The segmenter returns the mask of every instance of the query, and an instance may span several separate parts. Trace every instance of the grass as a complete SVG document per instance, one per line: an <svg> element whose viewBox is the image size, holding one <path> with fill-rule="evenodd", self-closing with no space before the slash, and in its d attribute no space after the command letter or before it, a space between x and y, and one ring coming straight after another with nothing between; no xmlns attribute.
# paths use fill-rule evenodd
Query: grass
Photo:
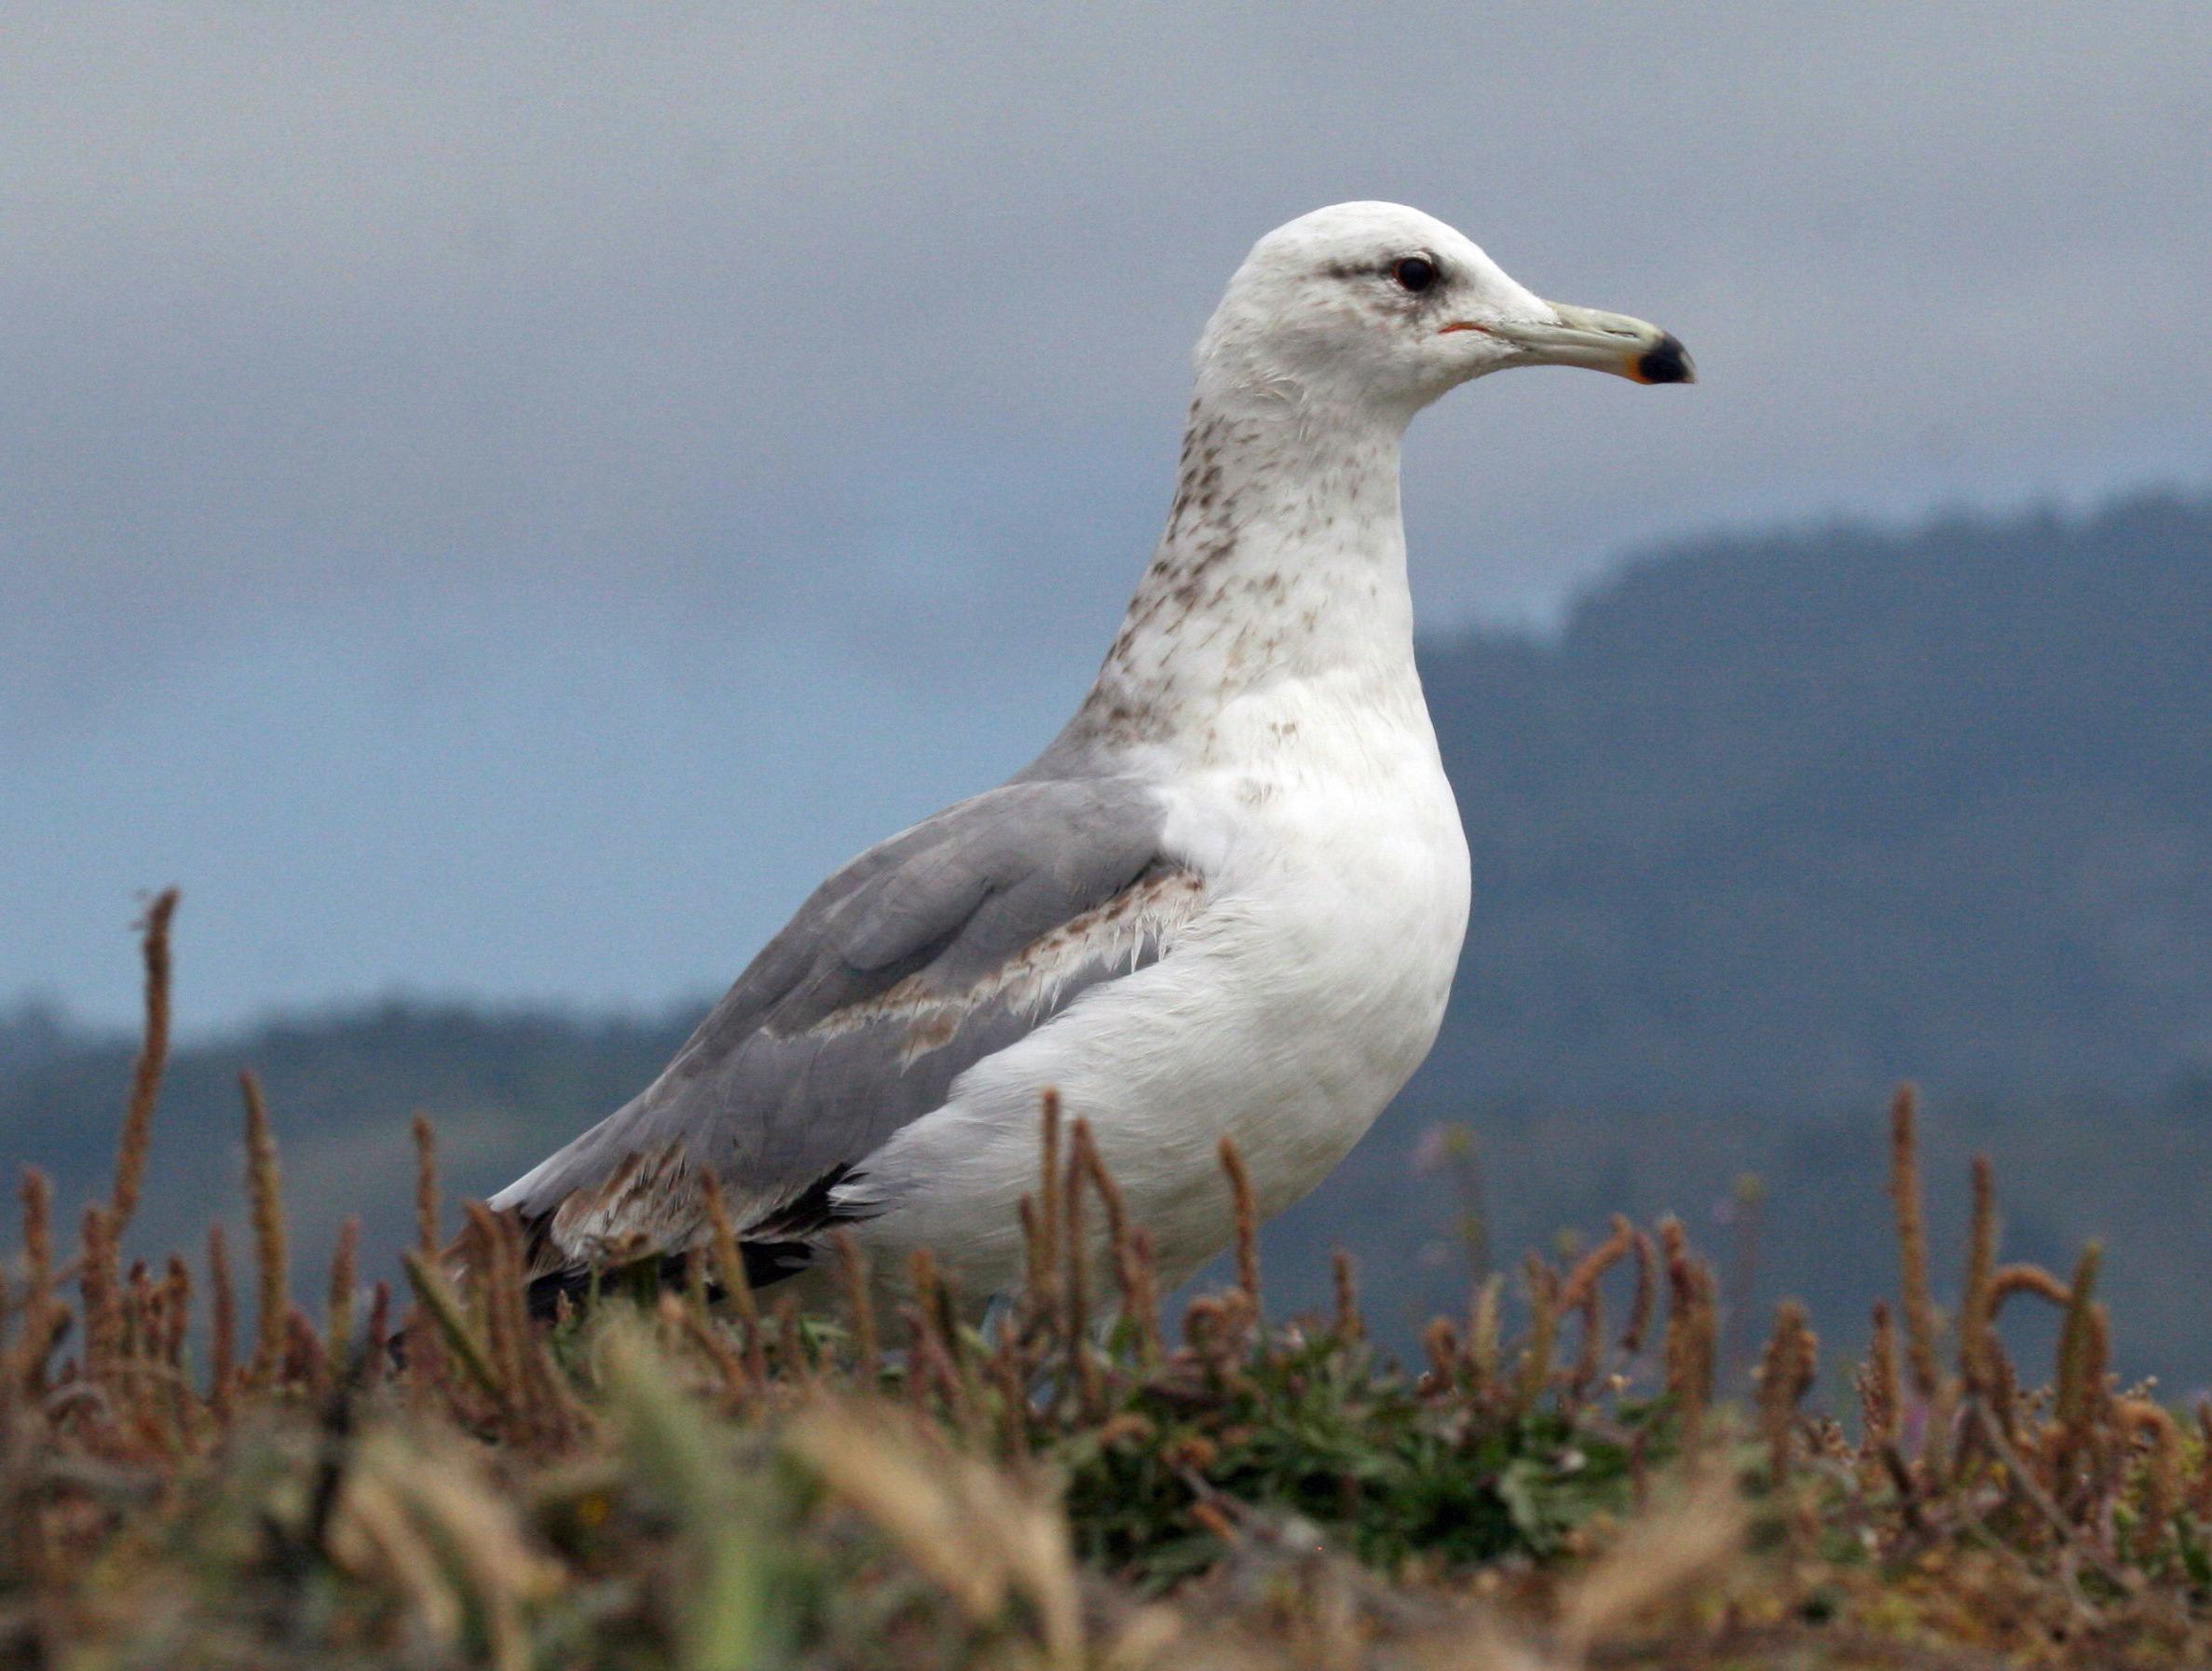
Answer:
<svg viewBox="0 0 2212 1671"><path fill-rule="evenodd" d="M293 1295L279 1157L257 1084L242 1080L251 1225L240 1268L219 1232L199 1262L123 1263L165 1054L169 897L145 924L149 1029L128 1094L114 1188L63 1236L45 1181L27 1175L0 1355L0 1664L80 1667L952 1667L1756 1666L2186 1665L2212 1653L2212 1414L2181 1415L2112 1376L2094 1245L2068 1276L2001 1261L1995 1171L1978 1161L1952 1317L1938 1310L1910 1090L1889 1112L1900 1298L1875 1302L1865 1351L1839 1365L1792 1303L1778 1308L1745 1399L1726 1401L1720 1285L1678 1223L1615 1224L1586 1253L1483 1282L1403 1366L1371 1344L1347 1262L1328 1316L1268 1319L1249 1188L1234 1149L1222 1153L1223 1205L1237 1222L1236 1281L1163 1321L1146 1247L1082 1126L1046 1103L1025 1296L988 1338L970 1329L926 1258L899 1317L873 1317L858 1249L838 1249L849 1303L834 1321L751 1292L717 1202L712 1283L639 1297L625 1285L544 1327L526 1315L513 1226L466 1203L467 1279L449 1281L432 1131L418 1125L417 1239L403 1295L359 1283L350 1231L314 1308ZM2026 1377L2007 1351L2004 1319L2020 1306L2052 1306L2062 1321L2048 1373ZM1845 1409L1821 1408L1817 1388L1849 1385Z"/></svg>

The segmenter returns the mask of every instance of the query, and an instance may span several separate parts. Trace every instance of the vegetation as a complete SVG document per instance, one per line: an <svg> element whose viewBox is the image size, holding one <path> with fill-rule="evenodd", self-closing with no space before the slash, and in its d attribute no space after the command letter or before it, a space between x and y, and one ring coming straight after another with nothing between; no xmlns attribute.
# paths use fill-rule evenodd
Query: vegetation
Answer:
<svg viewBox="0 0 2212 1671"><path fill-rule="evenodd" d="M726 1221L689 1293L609 1295L541 1327L526 1314L514 1227L473 1203L451 1260L430 1126L421 1121L407 1296L358 1281L358 1227L341 1229L324 1303L297 1304L277 1143L259 1081L242 1077L249 1245L212 1234L203 1262L126 1260L118 1250L143 1195L166 1061L169 895L147 919L148 1013L110 1180L64 1254L48 1180L29 1172L0 1348L0 1664L119 1666L1363 1666L2184 1664L2212 1650L2212 1408L2187 1419L2114 1377L2094 1244L2067 1277L2000 1257L1994 1171L1977 1160L1952 1322L1938 1311L1911 1090L1892 1102L1888 1155L1900 1295L1874 1307L1868 1350L1839 1385L1798 1305L1779 1306L1744 1403L1726 1401L1724 1284L1673 1219L1645 1230L1619 1217L1593 1247L1481 1282L1462 1316L1432 1321L1407 1369L1372 1343L1347 1259L1325 1315L1271 1324L1241 1160L1223 1148L1222 1198L1238 1229L1233 1274L1164 1332L1142 1226L1131 1224L1084 1127L1045 1105L1025 1296L986 1335L970 1329L926 1256L896 1317L876 1317L859 1250L839 1248L848 1303L834 1322L748 1288ZM2047 1307L2059 1322L2048 1381L2026 1390L2007 1337L2022 1307Z"/></svg>

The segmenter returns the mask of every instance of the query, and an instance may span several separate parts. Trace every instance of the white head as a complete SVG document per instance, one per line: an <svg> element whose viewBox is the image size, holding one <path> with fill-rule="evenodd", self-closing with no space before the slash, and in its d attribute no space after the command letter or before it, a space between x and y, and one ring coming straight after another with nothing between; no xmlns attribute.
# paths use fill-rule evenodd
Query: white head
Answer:
<svg viewBox="0 0 2212 1671"><path fill-rule="evenodd" d="M1640 320L1544 301L1510 278L1464 234L1416 210L1385 202L1352 202L1321 208L1261 238L1232 280L1196 349L1201 393L1232 398L1237 393L1362 406L1401 422L1456 385L1496 369L1531 364L1567 364L1603 370L1647 383L1691 381L1692 365L1676 338Z"/></svg>

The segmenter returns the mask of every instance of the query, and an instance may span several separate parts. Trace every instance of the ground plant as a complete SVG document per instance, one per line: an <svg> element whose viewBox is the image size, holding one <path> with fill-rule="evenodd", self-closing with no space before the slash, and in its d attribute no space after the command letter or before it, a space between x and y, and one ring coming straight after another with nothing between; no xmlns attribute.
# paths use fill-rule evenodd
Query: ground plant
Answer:
<svg viewBox="0 0 2212 1671"><path fill-rule="evenodd" d="M145 920L146 1021L107 1194L65 1216L38 1172L25 1174L0 1339L0 1664L98 1667L1372 1667L2184 1665L2212 1655L2212 1411L2182 1412L2114 1375L2093 1244L2066 1274L2001 1258L1995 1168L1975 1162L1965 1248L1940 1261L1925 1229L1914 1093L1902 1088L1887 1112L1899 1289L1871 1305L1864 1349L1823 1352L1800 1306L1782 1303L1740 1377L1729 1342L1755 1340L1679 1222L1629 1223L1474 1283L1463 1315L1435 1319L1403 1364L1371 1342L1349 1260L1326 1315L1269 1318L1250 1195L1235 1148L1221 1153L1222 1202L1237 1226L1233 1277L1167 1315L1146 1245L1081 1121L1042 1107L1040 1176L1023 1208L1029 1281L978 1330L926 1256L887 1316L857 1244L834 1249L846 1303L829 1319L748 1285L736 1236L710 1195L711 1245L671 1287L661 1271L615 1271L586 1302L532 1314L516 1226L478 1204L442 1200L434 1130L418 1120L417 1238L397 1283L363 1281L358 1234L343 1232L319 1303L294 1294L278 1149L257 1081L240 1077L250 1224L161 1262L127 1255L168 1048L170 894ZM2024 1374L2006 1341L2023 1308L2048 1308L2059 1325L2048 1369Z"/></svg>

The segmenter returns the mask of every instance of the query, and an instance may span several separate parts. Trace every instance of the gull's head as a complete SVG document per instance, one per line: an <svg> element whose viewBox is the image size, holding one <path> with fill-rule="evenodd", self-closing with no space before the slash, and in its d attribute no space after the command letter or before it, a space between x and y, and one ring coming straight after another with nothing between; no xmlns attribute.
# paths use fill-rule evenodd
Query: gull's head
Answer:
<svg viewBox="0 0 2212 1671"><path fill-rule="evenodd" d="M1674 336L1639 319L1543 300L1512 279L1466 236L1430 216L1401 205L1356 201L1314 211L1263 236L1233 278L1196 350L1200 374L1303 400L1349 401L1406 418L1457 385L1492 371L1524 365L1568 365L1605 371L1643 383L1689 382L1694 375L1689 358Z"/></svg>

